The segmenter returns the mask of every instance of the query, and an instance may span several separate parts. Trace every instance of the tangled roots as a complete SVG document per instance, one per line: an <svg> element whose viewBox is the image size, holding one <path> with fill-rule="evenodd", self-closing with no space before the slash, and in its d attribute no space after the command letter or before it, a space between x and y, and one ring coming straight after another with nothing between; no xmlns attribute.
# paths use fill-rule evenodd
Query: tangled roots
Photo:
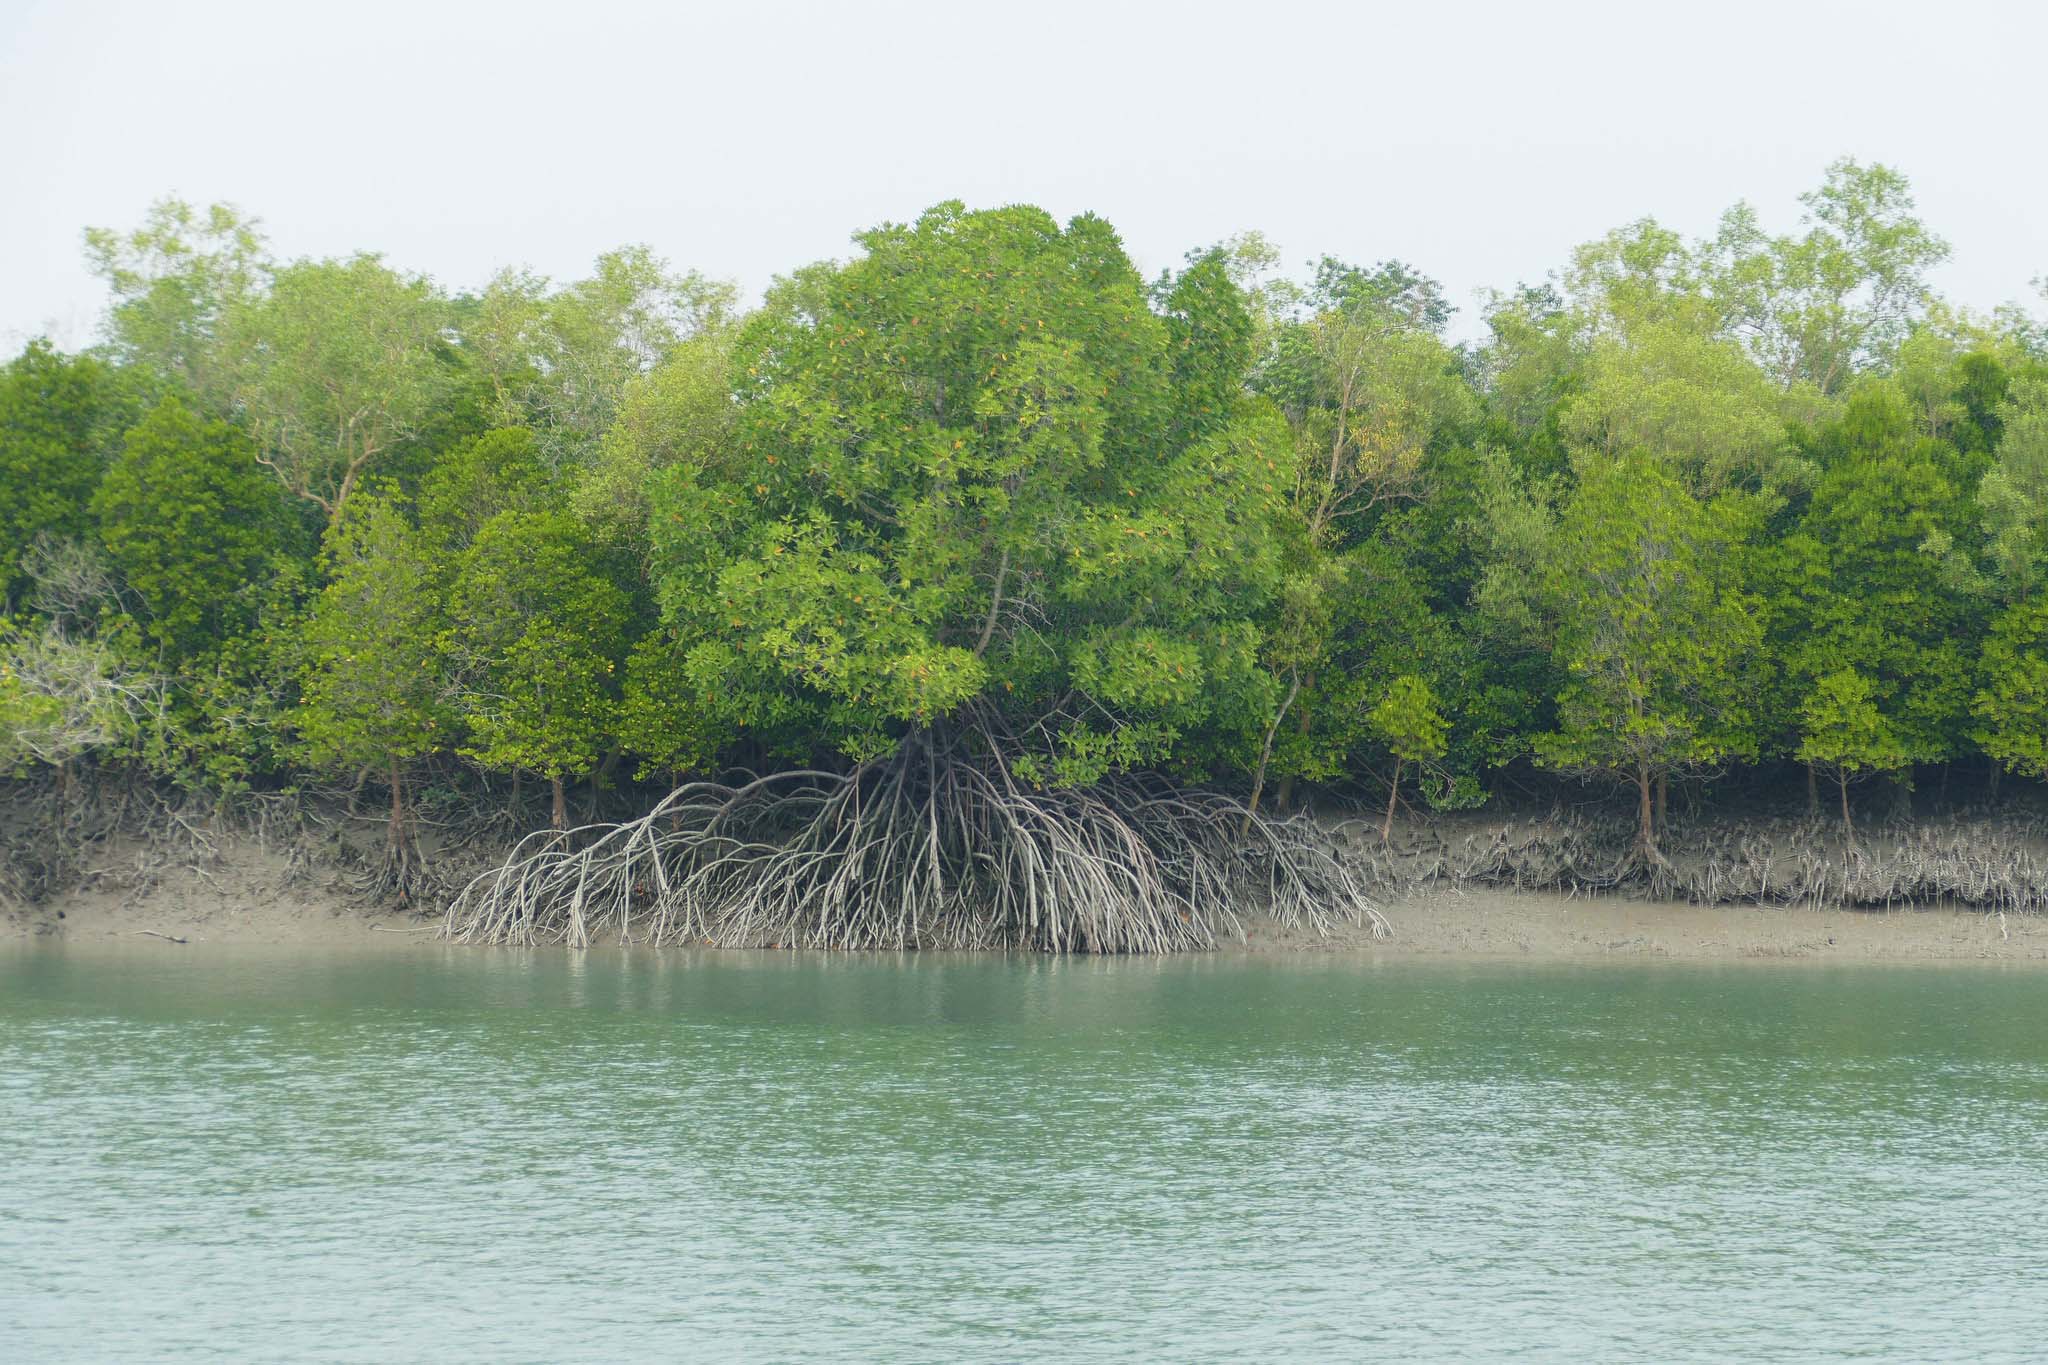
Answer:
<svg viewBox="0 0 2048 1365"><path fill-rule="evenodd" d="M900 753L845 774L795 770L738 784L690 783L632 822L529 835L500 866L468 883L450 907L445 933L453 939L485 943L703 942L725 946L1021 948L1057 952L1137 953L1198 949L1243 932L1240 912L1260 909L1287 923L1327 931L1335 920L1362 923L1383 938L1388 928L1336 843L1308 819L1276 820L1252 814L1235 798L1121 778L1087 790L1035 791L1019 788L1000 766L906 745Z"/></svg>

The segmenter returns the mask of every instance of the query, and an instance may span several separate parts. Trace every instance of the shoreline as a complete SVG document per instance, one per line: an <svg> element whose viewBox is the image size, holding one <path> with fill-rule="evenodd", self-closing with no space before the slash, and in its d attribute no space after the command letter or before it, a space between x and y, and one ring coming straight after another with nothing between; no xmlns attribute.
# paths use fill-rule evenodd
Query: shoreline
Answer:
<svg viewBox="0 0 2048 1365"><path fill-rule="evenodd" d="M1865 909L1696 904L1641 899L1622 894L1583 895L1454 887L1394 896L1382 905L1395 934L1375 941L1363 926L1339 924L1327 935L1261 918L1247 918L1245 941L1220 941L1213 955L1259 958L1334 957L1400 960L1887 962L2048 962L2048 916L1935 906ZM443 944L434 919L366 907L330 889L251 885L261 877L176 878L137 898L103 890L74 891L41 906L0 910L0 939L70 945L252 946L323 951L357 945Z"/></svg>
<svg viewBox="0 0 2048 1365"><path fill-rule="evenodd" d="M1389 901L1385 908L1395 937L1376 943L1362 927L1342 926L1327 937L1265 921L1250 926L1249 941L1230 950L1256 955L1366 955L1392 959L1517 959L1531 961L1641 960L1802 962L2032 962L2048 965L2048 917L1936 905L1875 909L1734 904L1704 905L1615 894L1583 895L1471 888L1415 892Z"/></svg>
<svg viewBox="0 0 2048 1365"><path fill-rule="evenodd" d="M1248 914L1244 940L1224 939L1210 956L1262 958L1337 956L1379 960L2048 962L2048 911L1984 909L1931 895L1900 896L1891 909L1730 894L1719 900L1649 899L1642 889L1572 890L1582 865L1603 866L1581 842L1585 828L1566 819L1507 813L1442 818L1404 827L1391 847L1359 835L1353 820L1332 825L1388 888L1377 900L1394 936L1375 941L1363 925L1336 924L1327 935ZM120 832L92 846L68 889L36 905L0 899L0 941L156 945L169 952L202 945L244 945L313 952L359 945L449 944L439 938L440 916L366 900L357 880L367 857L353 826L338 824L323 838L269 836L228 825L197 846L163 845ZM1899 827L1871 848L1879 859L1925 864L1928 850L1950 859L2004 857L2030 887L2048 875L2048 838L2036 816ZM1697 853L1688 868L1695 879L1752 868L1773 891L1799 883L1793 859L1812 856L1791 828L1754 821L1703 825L1690 836L1699 844L1777 850L1775 858L1712 861ZM457 880L488 865L493 849L441 850ZM1488 861L1490 881L1458 879L1455 870Z"/></svg>

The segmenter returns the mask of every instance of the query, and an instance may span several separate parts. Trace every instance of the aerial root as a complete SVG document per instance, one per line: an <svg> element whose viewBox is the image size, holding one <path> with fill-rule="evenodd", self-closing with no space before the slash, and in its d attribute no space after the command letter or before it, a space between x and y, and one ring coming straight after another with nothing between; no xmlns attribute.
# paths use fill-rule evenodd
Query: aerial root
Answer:
<svg viewBox="0 0 2048 1365"><path fill-rule="evenodd" d="M1236 798L1123 777L1086 790L1027 790L994 761L950 757L908 745L897 754L845 774L796 770L742 782L686 784L634 821L529 835L498 867L468 883L451 904L444 932L463 942L584 945L600 938L631 942L834 948L1020 948L1058 952L1149 953L1206 948L1225 936L1242 937L1248 910L1326 932L1339 921L1366 925L1376 938L1389 932L1339 845L1311 821L1250 817Z"/></svg>
<svg viewBox="0 0 2048 1365"><path fill-rule="evenodd" d="M1457 845L1436 837L1375 869L1385 885L1434 883L1494 886L1575 894L1625 890L1707 904L1759 904L1875 908L1934 904L2018 913L2048 911L2048 860L2039 851L2043 832L2036 819L2013 814L1950 820L1942 825L1898 823L1876 827L1854 842L1841 840L1828 823L1740 819L1706 824L1666 838L1657 861L1646 860L1635 842L1633 821L1618 815L1604 820L1555 811L1545 820L1509 822Z"/></svg>

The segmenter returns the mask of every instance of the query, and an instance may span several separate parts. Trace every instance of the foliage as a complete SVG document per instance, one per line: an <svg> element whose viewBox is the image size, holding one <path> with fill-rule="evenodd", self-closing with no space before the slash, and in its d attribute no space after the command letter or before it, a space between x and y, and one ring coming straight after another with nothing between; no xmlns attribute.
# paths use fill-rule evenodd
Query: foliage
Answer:
<svg viewBox="0 0 2048 1365"><path fill-rule="evenodd" d="M57 353L46 341L36 340L0 371L0 600L20 585L24 556L39 537L69 538L81 534L89 523L88 503L103 471L99 442L110 404L111 379L105 367L89 357L70 358Z"/></svg>
<svg viewBox="0 0 2048 1365"><path fill-rule="evenodd" d="M1330 544L1351 523L1390 502L1415 496L1425 454L1440 433L1469 424L1476 407L1451 352L1438 335L1449 314L1439 286L1395 261L1366 272L1325 257L1306 296L1306 316L1281 322L1258 369L1255 388L1275 401L1288 420L1294 447L1290 470L1294 508L1313 544Z"/></svg>
<svg viewBox="0 0 2048 1365"><path fill-rule="evenodd" d="M1219 261L1198 262L1170 286L1157 314L1107 225L1084 216L1064 229L1034 209L971 213L952 203L862 236L863 258L804 280L747 325L734 360L745 405L732 441L670 466L657 480L654 529L660 599L700 689L736 726L760 711L763 691L807 697L834 747L855 754L978 705L1002 718L989 724L1049 765L1024 768L1044 780L1072 782L1171 754L1176 738L1205 723L1243 735L1257 724L1272 686L1256 673L1253 613L1276 590L1285 427L1231 394L1249 360L1246 312Z"/></svg>
<svg viewBox="0 0 2048 1365"><path fill-rule="evenodd" d="M1978 491L1989 560L2000 592L2019 601L2030 600L2041 588L2048 573L2048 377L2025 377L2012 386L2010 397L1999 412L1996 464L1984 475Z"/></svg>
<svg viewBox="0 0 2048 1365"><path fill-rule="evenodd" d="M275 270L268 292L231 301L221 315L216 360L224 393L246 423L261 462L289 492L334 516L361 480L427 427L452 393L455 362L447 347L448 308L427 280L394 272L375 255L361 254L343 260L299 261Z"/></svg>
<svg viewBox="0 0 2048 1365"><path fill-rule="evenodd" d="M531 772L555 780L593 768L613 729L615 652L625 632L627 605L623 592L599 573L590 547L575 520L561 514L510 510L486 520L460 559L449 595L449 627L445 652L454 669L455 695L467 737L460 750L491 772Z"/></svg>
<svg viewBox="0 0 2048 1365"><path fill-rule="evenodd" d="M390 497L375 491L351 503L329 528L321 559L327 583L313 602L299 633L297 658L301 695L291 723L303 741L303 756L313 767L331 770L394 770L443 746L452 736L451 716L444 698L440 644L444 617L434 568L421 551L417 534Z"/></svg>
<svg viewBox="0 0 2048 1365"><path fill-rule="evenodd" d="M1873 683L1854 669L1839 669L1818 679L1801 709L1802 738L1796 754L1800 760L1845 773L1894 770L1905 763L1908 755L1875 705Z"/></svg>
<svg viewBox="0 0 2048 1365"><path fill-rule="evenodd" d="M85 233L89 265L108 285L113 298L105 329L116 356L192 393L218 399L224 377L217 370L215 348L218 330L227 312L258 294L271 269L259 223L229 204L216 203L202 213L173 196L152 205L142 226L124 234L98 227Z"/></svg>
<svg viewBox="0 0 2048 1365"><path fill-rule="evenodd" d="M107 560L139 604L145 634L172 659L181 660L217 651L222 643L246 632L253 624L267 567L280 549L285 524L275 486L263 478L240 431L223 422L201 422L177 398L166 398L128 434L91 503Z"/></svg>
<svg viewBox="0 0 2048 1365"><path fill-rule="evenodd" d="M1982 726L1979 737L1985 753L2008 769L2031 777L2048 778L2048 601L2035 600L2010 606L1996 619L1984 648L1984 685L1974 699L1973 711Z"/></svg>
<svg viewBox="0 0 2048 1365"><path fill-rule="evenodd" d="M650 486L660 472L680 463L711 461L732 440L740 411L734 401L733 352L737 329L723 325L705 330L675 345L653 369L627 384L616 417L599 441L591 464L574 485L573 499L578 514L608 537L640 548L643 558L651 513Z"/></svg>
<svg viewBox="0 0 2048 1365"><path fill-rule="evenodd" d="M1344 795L1418 771L1433 804L1596 775L1633 787L1644 857L1656 865L1656 805L1667 778L1799 759L1849 777L1977 756L2040 777L2048 722L2048 333L2018 307L1980 318L1935 297L1928 278L1946 254L1895 170L1846 160L1830 167L1789 232L1739 203L1703 241L1642 218L1581 247L1553 278L1487 295L1482 340L1451 344L1447 292L1414 265L1315 258L1290 278L1278 244L1244 232L1145 282L1106 222L949 203L858 235L853 259L798 268L744 313L733 288L628 246L567 283L511 271L458 298L369 254L279 264L247 214L162 200L133 232L90 231L86 254L112 294L101 348L76 357L33 342L0 373L0 767L122 762L218 792L294 780L301 767L389 786L398 848L408 785L428 770L675 781L776 773L823 811L883 790L958 811L942 759L993 783L974 808L1077 838L1120 827L1112 799L1213 782L1284 813L1304 783ZM1269 827L1205 806L1203 839Z"/></svg>
<svg viewBox="0 0 2048 1365"><path fill-rule="evenodd" d="M1806 232L1799 236L1768 236L1751 206L1739 203L1724 216L1717 237L1706 246L1704 268L1708 292L1766 373L1786 388L1805 382L1827 393L1845 389L1854 374L1887 364L1929 302L1927 272L1947 258L1948 245L1920 224L1907 180L1893 168L1844 158L1829 166L1823 186L1803 196Z"/></svg>
<svg viewBox="0 0 2048 1365"><path fill-rule="evenodd" d="M1738 547L1720 510L1698 503L1671 474L1646 459L1589 460L1575 492L1559 513L1554 539L1539 566L1535 594L1555 624L1555 652L1568 677L1558 698L1558 729L1533 741L1539 763L1568 772L1608 774L1636 784L1645 812L1642 839L1645 852L1655 849L1646 814L1651 783L1674 771L1703 768L1757 751L1749 704L1765 664L1755 602L1745 590Z"/></svg>
<svg viewBox="0 0 2048 1365"><path fill-rule="evenodd" d="M1370 722L1374 730L1398 758L1412 764L1440 758L1447 752L1448 726L1437 706L1437 699L1426 681L1411 674L1405 674L1393 679L1383 700L1370 712Z"/></svg>
<svg viewBox="0 0 2048 1365"><path fill-rule="evenodd" d="M1880 384L1861 391L1848 405L1842 418L1814 434L1813 451L1824 471L1802 516L1781 542L1784 579L1772 607L1778 650L1790 675L1809 689L1818 679L1847 668L1870 680L1876 704L1910 760L1925 762L1950 757L1964 741L1972 670L1968 643L1981 635L1981 604L1953 572L1950 555L1959 540L1974 541L1973 519L1945 465L1948 447L1916 432L1910 409L1895 387Z"/></svg>
<svg viewBox="0 0 2048 1365"><path fill-rule="evenodd" d="M0 775L21 775L34 765L57 767L136 744L160 716L164 698L161 680L126 666L110 648L89 638L71 639L56 625L32 626L0 617Z"/></svg>
<svg viewBox="0 0 2048 1365"><path fill-rule="evenodd" d="M734 311L736 288L692 272L677 274L645 246L630 246L599 256L593 277L556 289L530 272L502 272L480 297L465 338L492 384L494 422L533 430L545 461L555 468L585 463L615 424L630 392L689 339L723 322Z"/></svg>

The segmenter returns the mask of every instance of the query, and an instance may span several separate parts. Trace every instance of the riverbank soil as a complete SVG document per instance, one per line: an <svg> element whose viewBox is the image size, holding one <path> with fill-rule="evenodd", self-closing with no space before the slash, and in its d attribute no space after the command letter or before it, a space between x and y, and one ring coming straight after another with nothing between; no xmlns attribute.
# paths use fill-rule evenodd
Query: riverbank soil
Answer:
<svg viewBox="0 0 2048 1365"><path fill-rule="evenodd" d="M1890 910L1763 905L1703 905L1640 899L1620 894L1568 896L1550 892L1454 888L1403 894L1384 908L1394 931L1392 939L1376 942L1363 930L1344 925L1327 937L1266 921L1251 922L1244 951L1255 953L1356 953L1413 958L1461 956L1542 959L1628 958L1883 961L1990 960L2048 962L2048 917L1946 907L1901 907Z"/></svg>
<svg viewBox="0 0 2048 1365"><path fill-rule="evenodd" d="M1372 821L1344 821L1357 856L1376 865L1392 938L1375 941L1364 926L1339 926L1328 936L1254 917L1247 919L1247 941L1224 949L1257 953L1369 953L1389 957L1446 957L2048 961L2048 914L1960 902L1943 888L1962 881L1983 891L2048 879L2048 846L2038 814L2017 813L1891 827L1868 834L1852 852L1798 822L1743 819L1704 825L1672 844L1688 885L1659 897L1640 885L1600 886L1609 855L1605 829L1570 817L1474 814L1406 825L1384 846ZM360 894L361 870L374 854L379 822L328 816L273 829L200 825L166 834L125 831L93 839L80 848L63 887L37 900L0 893L0 937L324 945L404 934L428 939L439 926L438 906L399 907ZM484 842L427 851L440 879L454 887L503 851ZM1852 904L1822 898L1826 891L1851 892Z"/></svg>
<svg viewBox="0 0 2048 1365"><path fill-rule="evenodd" d="M56 936L76 941L152 937L199 943L228 943L330 945L424 927L429 923L400 909L370 904L352 894L334 869L308 869L303 858L240 842L226 842L211 855L145 871L150 851L139 842L122 838L100 852L77 885L36 905L0 904L0 936Z"/></svg>

